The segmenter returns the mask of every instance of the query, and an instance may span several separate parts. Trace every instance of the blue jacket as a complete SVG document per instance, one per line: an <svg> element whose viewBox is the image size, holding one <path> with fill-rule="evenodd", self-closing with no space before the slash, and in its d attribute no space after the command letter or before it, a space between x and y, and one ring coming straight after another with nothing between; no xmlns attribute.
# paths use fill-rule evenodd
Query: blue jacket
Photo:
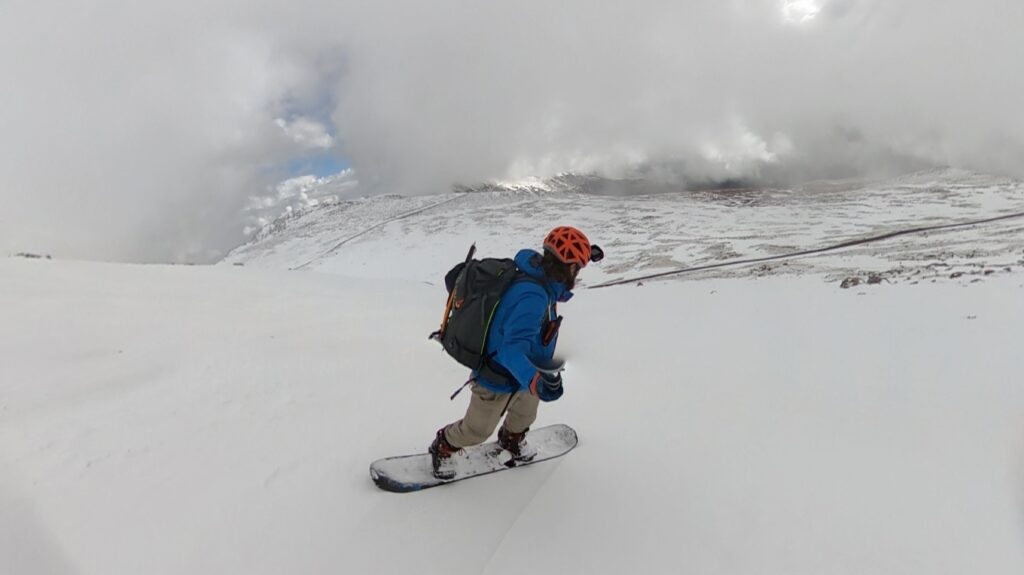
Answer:
<svg viewBox="0 0 1024 575"><path fill-rule="evenodd" d="M557 317L556 303L568 301L573 295L562 283L548 280L539 266L541 255L532 249L523 249L516 254L515 262L519 270L542 281L539 283L523 279L514 282L504 293L498 306L488 334L486 349L492 360L509 372L518 388L513 388L488 381L478 374L473 374L479 384L495 393L507 393L515 391L528 391L537 371L533 364L552 359L557 341L557 335L545 346L542 342L542 331L545 325Z"/></svg>

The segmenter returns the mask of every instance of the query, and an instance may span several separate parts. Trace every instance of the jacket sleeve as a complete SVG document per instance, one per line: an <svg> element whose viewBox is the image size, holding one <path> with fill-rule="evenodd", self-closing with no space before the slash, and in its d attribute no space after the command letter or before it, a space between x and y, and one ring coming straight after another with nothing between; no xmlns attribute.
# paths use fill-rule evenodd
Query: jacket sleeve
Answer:
<svg viewBox="0 0 1024 575"><path fill-rule="evenodd" d="M521 390L529 390L532 381L538 373L529 357L532 343L540 341L541 321L547 310L547 298L540 294L532 291L527 291L513 302L505 324L503 345L496 351L495 360L509 371L517 382Z"/></svg>

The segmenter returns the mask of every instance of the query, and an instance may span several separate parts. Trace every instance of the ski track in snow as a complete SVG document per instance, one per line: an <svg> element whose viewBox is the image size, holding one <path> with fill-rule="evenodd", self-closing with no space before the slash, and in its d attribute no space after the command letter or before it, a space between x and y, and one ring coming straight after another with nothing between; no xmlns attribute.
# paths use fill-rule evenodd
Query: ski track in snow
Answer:
<svg viewBox="0 0 1024 575"><path fill-rule="evenodd" d="M324 253L311 260L297 266L292 269L302 269L317 261L326 258L348 243L383 226L396 221L408 218L429 210L439 208L458 199L461 196L455 196L424 207L415 209L409 212L390 217L390 218L378 224L372 226L354 235L344 239L339 242Z"/></svg>
<svg viewBox="0 0 1024 575"><path fill-rule="evenodd" d="M535 502L548 483L554 475L557 468L563 461L563 457L542 463L551 464L552 469L548 470L546 464L542 470L537 473L544 473L544 480L538 487L533 490L532 497L523 505L519 509L514 518L509 524L500 538L497 539L494 545L489 558L480 571L481 574L486 574L490 572L492 564L498 559L500 553L505 547L510 535L520 522L526 513L531 510ZM512 550L514 555L515 550Z"/></svg>

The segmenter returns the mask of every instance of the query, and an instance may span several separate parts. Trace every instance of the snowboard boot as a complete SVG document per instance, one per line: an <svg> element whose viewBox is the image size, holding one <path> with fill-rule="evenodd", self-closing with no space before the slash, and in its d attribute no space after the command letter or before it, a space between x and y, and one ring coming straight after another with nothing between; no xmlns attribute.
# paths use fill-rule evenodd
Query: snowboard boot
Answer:
<svg viewBox="0 0 1024 575"><path fill-rule="evenodd" d="M502 425L498 432L498 442L499 446L508 451L512 456L513 460L521 462L529 462L537 456L537 451L530 446L524 439L529 428L519 433L514 433L509 431Z"/></svg>
<svg viewBox="0 0 1024 575"><path fill-rule="evenodd" d="M434 440L428 448L431 458L433 471L433 475L437 478L443 480L453 479L455 475L454 463L451 458L458 449L450 445L445 436L445 429L443 426L437 433Z"/></svg>

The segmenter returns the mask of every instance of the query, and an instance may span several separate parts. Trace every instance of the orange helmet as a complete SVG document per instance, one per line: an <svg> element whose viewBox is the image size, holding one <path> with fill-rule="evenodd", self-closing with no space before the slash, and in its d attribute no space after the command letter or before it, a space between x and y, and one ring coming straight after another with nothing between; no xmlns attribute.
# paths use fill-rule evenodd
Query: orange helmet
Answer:
<svg viewBox="0 0 1024 575"><path fill-rule="evenodd" d="M591 261L592 247L586 235L576 228L567 226L560 226L553 229L544 240L544 249L551 253L564 263L568 264L577 263L581 268Z"/></svg>

